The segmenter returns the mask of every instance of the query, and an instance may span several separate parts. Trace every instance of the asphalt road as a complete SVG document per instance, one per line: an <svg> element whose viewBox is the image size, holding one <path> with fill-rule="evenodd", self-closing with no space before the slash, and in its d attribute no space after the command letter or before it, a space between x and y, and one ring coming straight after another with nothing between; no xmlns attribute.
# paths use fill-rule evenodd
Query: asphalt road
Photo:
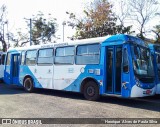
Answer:
<svg viewBox="0 0 160 127"><path fill-rule="evenodd" d="M160 118L160 96L155 97L151 97L131 99L126 99L114 97L108 97L110 96L102 97L98 102L88 101L84 99L83 95L76 93L59 91L51 90L38 89L33 93L27 93L21 88L13 86L8 86L0 83L0 118ZM106 126L104 125L67 125L68 126ZM134 125L115 125L118 126L123 126L129 127ZM136 126L145 126L141 124ZM160 125L153 125L158 127ZM53 126L52 124L47 126ZM111 124L110 126L115 126ZM149 126L154 126L150 124ZM61 125L62 126L66 126L65 125ZM61 126L58 125L55 126Z"/></svg>

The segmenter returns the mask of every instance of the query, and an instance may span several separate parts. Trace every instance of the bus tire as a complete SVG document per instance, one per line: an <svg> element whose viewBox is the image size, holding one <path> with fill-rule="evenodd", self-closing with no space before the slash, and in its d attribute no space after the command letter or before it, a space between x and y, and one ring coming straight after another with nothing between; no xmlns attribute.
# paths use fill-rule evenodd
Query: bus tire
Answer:
<svg viewBox="0 0 160 127"><path fill-rule="evenodd" d="M90 81L86 83L84 87L83 93L85 98L88 100L93 101L98 100L100 96L99 92L99 88L97 84L93 81Z"/></svg>
<svg viewBox="0 0 160 127"><path fill-rule="evenodd" d="M33 86L33 82L31 78L26 78L24 81L24 85L23 85L26 91L29 92L33 92L34 87Z"/></svg>

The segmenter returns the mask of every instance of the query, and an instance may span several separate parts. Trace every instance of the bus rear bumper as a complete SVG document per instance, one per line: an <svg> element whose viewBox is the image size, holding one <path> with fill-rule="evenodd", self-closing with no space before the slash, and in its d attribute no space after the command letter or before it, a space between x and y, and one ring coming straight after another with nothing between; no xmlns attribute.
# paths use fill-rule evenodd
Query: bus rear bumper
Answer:
<svg viewBox="0 0 160 127"><path fill-rule="evenodd" d="M135 85L134 85L131 90L131 94L130 97L140 97L151 96L155 95L156 91L156 87L154 87L151 89L143 89Z"/></svg>

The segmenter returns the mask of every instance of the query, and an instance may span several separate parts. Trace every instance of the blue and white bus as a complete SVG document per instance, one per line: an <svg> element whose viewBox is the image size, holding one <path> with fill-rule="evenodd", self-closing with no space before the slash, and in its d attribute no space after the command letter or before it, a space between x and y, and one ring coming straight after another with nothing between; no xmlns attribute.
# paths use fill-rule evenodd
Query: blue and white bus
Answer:
<svg viewBox="0 0 160 127"><path fill-rule="evenodd" d="M156 80L155 78L156 82L156 94L160 94L160 45L156 44L149 44L149 47L151 51L153 59L152 61L153 61L155 75Z"/></svg>
<svg viewBox="0 0 160 127"><path fill-rule="evenodd" d="M11 84L19 85L24 87L26 91L31 92L36 88L44 88L51 89L68 91L79 92L83 93L85 98L89 100L94 100L98 99L102 95L114 95L128 98L129 97L139 97L150 96L155 94L155 85L153 65L152 66L150 51L147 44L143 41L135 37L127 35L120 34L107 37L94 38L90 39L78 40L69 42L61 43L56 43L45 45L34 46L22 48L17 48L9 49L7 53L7 57L5 62L4 79L5 83L10 85Z"/></svg>
<svg viewBox="0 0 160 127"><path fill-rule="evenodd" d="M4 64L6 53L1 51L0 52L0 81L3 81L4 73Z"/></svg>

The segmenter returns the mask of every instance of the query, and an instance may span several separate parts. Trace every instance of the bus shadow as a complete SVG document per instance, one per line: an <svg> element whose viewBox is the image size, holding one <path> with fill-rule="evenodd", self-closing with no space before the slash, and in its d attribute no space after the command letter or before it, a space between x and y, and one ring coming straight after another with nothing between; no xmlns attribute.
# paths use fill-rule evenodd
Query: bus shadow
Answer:
<svg viewBox="0 0 160 127"><path fill-rule="evenodd" d="M101 100L100 98L99 103L107 103L120 105L124 106L129 107L140 109L142 109L154 111L160 112L160 97L156 97L156 99L154 96L152 97L134 98L127 98L113 97L107 96L105 97L101 97Z"/></svg>
<svg viewBox="0 0 160 127"><path fill-rule="evenodd" d="M147 97L141 98L128 98L130 99L117 97L109 96L103 96L95 103L104 103L108 104L106 103L121 105L123 106L135 108L148 110L160 112L160 96ZM36 89L35 94L42 94L52 96L67 98L78 100L82 100L87 101L82 94L73 92L61 91L56 90L42 89Z"/></svg>
<svg viewBox="0 0 160 127"><path fill-rule="evenodd" d="M85 100L85 99L81 93L66 91L55 90L47 89L35 89L34 93L39 94L47 95L52 96L60 97L73 99L84 100Z"/></svg>
<svg viewBox="0 0 160 127"><path fill-rule="evenodd" d="M107 103L119 105L140 109L144 109L154 111L160 112L160 96L158 95L156 96L151 97L137 98L132 98L128 99L124 98L109 96L102 96L96 103ZM73 99L78 100L82 100L87 101L82 94L73 92L62 91L46 89L35 89L34 94L41 94L50 96L54 96L59 97ZM7 85L0 83L0 95L15 94L29 94L21 87L19 87L11 85Z"/></svg>
<svg viewBox="0 0 160 127"><path fill-rule="evenodd" d="M2 95L13 94L21 94L26 93L22 87L11 85L7 85L3 83L0 83L0 95L4 94Z"/></svg>

